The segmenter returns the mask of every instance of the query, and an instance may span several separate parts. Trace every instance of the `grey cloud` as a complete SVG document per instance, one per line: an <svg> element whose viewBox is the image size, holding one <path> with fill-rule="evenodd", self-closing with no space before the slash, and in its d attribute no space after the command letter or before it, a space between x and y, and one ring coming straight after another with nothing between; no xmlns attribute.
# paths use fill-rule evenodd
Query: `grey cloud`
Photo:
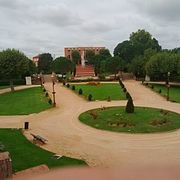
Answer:
<svg viewBox="0 0 180 180"><path fill-rule="evenodd" d="M165 21L169 21L169 23L173 22L174 21L179 21L180 13L180 1L178 0L152 0L148 1L140 0L130 0L130 2L132 2L140 12L146 14L151 17L155 19L154 20L160 21L164 20Z"/></svg>
<svg viewBox="0 0 180 180"><path fill-rule="evenodd" d="M16 48L21 50L29 56L35 55L45 51L58 55L63 55L63 50L64 46L105 46L111 50L120 42L128 39L130 33L138 30L144 28L152 34L157 39L158 39L163 48L171 48L179 46L180 38L179 32L180 30L180 24L179 20L180 14L180 0L174 0L125 0L94 0L88 1L78 0L29 0L0 0L0 49L11 48Z"/></svg>

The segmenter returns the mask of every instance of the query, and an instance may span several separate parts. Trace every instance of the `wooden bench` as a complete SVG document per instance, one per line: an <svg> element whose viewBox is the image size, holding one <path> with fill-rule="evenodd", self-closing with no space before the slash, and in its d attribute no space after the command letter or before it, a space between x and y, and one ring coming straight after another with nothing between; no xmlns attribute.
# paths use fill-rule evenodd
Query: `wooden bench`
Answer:
<svg viewBox="0 0 180 180"><path fill-rule="evenodd" d="M31 133L31 134L33 137L33 141L38 141L44 144L46 144L48 140L44 138L39 135L36 135Z"/></svg>

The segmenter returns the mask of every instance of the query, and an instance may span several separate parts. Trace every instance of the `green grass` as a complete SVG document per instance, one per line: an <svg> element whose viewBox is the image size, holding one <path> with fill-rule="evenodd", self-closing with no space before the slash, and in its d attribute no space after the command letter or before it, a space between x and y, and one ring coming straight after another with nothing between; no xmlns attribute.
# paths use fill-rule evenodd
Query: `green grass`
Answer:
<svg viewBox="0 0 180 180"><path fill-rule="evenodd" d="M53 153L52 153L41 148L33 144L24 137L22 133L22 130L12 129L0 129L0 143L1 141L4 146L5 144L5 150L9 151L12 161L13 168L13 172L15 172L29 168L40 165L45 164L50 168L60 167L71 166L86 165L85 161L70 158L66 157L63 156L63 157L57 160L58 159L53 158Z"/></svg>
<svg viewBox="0 0 180 180"><path fill-rule="evenodd" d="M25 115L29 114L36 113L43 111L50 108L52 106L48 103L48 99L45 96L41 88L39 87L34 87L36 88L31 88L17 91L0 94L0 115Z"/></svg>
<svg viewBox="0 0 180 180"><path fill-rule="evenodd" d="M0 86L0 89L4 89L9 88L9 86Z"/></svg>
<svg viewBox="0 0 180 180"><path fill-rule="evenodd" d="M111 100L125 100L126 98L125 94L119 84L115 84L111 83L113 84L102 84L98 86L89 85L85 84L71 84L71 89L72 85L75 85L76 90L77 94L80 88L81 89L83 90L83 95L86 99L90 93L91 95L92 93L92 99L95 100L107 100L107 99L110 95Z"/></svg>
<svg viewBox="0 0 180 180"><path fill-rule="evenodd" d="M170 100L176 102L180 103L180 87L176 86L170 86L170 92L169 90L170 94ZM151 87L153 85L154 87L153 91L154 89L154 91L159 92L160 88L162 92L161 94L165 96L167 95L167 89L166 85L155 84L150 84L149 86Z"/></svg>
<svg viewBox="0 0 180 180"><path fill-rule="evenodd" d="M108 108L104 109L106 110L99 109L91 110L81 114L79 118L81 122L98 129L113 131L118 132L140 133L144 133L161 132L173 130L180 128L180 115L175 113L163 110L150 108L136 107L135 109L135 113L129 114L125 112L125 107L112 107ZM164 119L167 123L162 125L158 124L152 125L153 122L159 122L163 121ZM91 114L89 113L93 113L97 114L97 118L95 120Z"/></svg>

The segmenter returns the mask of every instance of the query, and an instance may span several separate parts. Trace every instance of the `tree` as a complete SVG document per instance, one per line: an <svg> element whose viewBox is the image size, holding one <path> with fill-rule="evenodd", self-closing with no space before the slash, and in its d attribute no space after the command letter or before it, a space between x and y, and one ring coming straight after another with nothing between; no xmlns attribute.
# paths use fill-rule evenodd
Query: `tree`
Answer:
<svg viewBox="0 0 180 180"><path fill-rule="evenodd" d="M72 52L72 59L75 64L80 64L81 62L81 56L79 51L75 50Z"/></svg>
<svg viewBox="0 0 180 180"><path fill-rule="evenodd" d="M89 49L89 50L86 51L85 58L88 62L90 64L94 64L95 51L94 53L94 51Z"/></svg>
<svg viewBox="0 0 180 180"><path fill-rule="evenodd" d="M36 74L37 72L37 68L35 64L34 64L32 60L29 60L28 63L28 68L26 72L25 71L25 76L29 76L33 74Z"/></svg>
<svg viewBox="0 0 180 180"><path fill-rule="evenodd" d="M17 50L13 49L8 49L1 52L0 53L0 66L1 78L3 78L9 80L10 82L11 91L15 90L14 89L13 82L15 79L23 78L25 74L28 70L29 66L29 62L30 60L21 52Z"/></svg>
<svg viewBox="0 0 180 180"><path fill-rule="evenodd" d="M120 43L115 47L114 52L114 56L118 56L125 60L125 62L130 63L134 57L134 48L131 42L132 41L125 40L127 41L122 41L124 42Z"/></svg>
<svg viewBox="0 0 180 180"><path fill-rule="evenodd" d="M144 56L139 56L135 58L134 59L131 64L130 67L131 72L135 75L137 79L141 77L144 77L145 75L145 68L144 70L145 63L143 57Z"/></svg>
<svg viewBox="0 0 180 180"><path fill-rule="evenodd" d="M146 67L146 73L154 80L166 80L167 78L167 73L170 72L171 74L171 79L173 80L175 77L179 79L180 73L180 52L179 54L168 52L160 52L162 53L158 53L151 57L149 61L147 62Z"/></svg>
<svg viewBox="0 0 180 180"><path fill-rule="evenodd" d="M74 65L68 58L64 57L60 57L56 58L53 62L53 70L55 73L62 74L62 76L67 73L70 72L72 72L74 69Z"/></svg>
<svg viewBox="0 0 180 180"><path fill-rule="evenodd" d="M116 74L117 75L119 71L123 71L124 69L124 64L125 64L123 59L117 56L113 57L107 60L106 65L106 71L111 73L115 74L115 78L116 78Z"/></svg>
<svg viewBox="0 0 180 180"><path fill-rule="evenodd" d="M106 60L111 57L113 56L111 55L109 50L107 49L100 49L99 54L100 55L102 60Z"/></svg>
<svg viewBox="0 0 180 180"><path fill-rule="evenodd" d="M51 73L52 71L52 65L53 59L51 54L49 53L44 53L39 55L38 67L38 71L40 72L47 73Z"/></svg>
<svg viewBox="0 0 180 180"><path fill-rule="evenodd" d="M155 50L160 51L161 49L161 47L156 39L152 37L152 35L148 32L144 30L138 30L137 32L133 32L130 36L130 40L134 49L134 58L135 56L144 55L145 50L150 48Z"/></svg>

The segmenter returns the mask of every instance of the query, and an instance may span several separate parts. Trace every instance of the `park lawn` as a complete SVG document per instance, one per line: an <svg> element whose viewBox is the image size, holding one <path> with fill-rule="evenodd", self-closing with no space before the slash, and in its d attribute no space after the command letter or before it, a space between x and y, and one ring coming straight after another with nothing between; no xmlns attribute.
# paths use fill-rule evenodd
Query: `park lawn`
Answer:
<svg viewBox="0 0 180 180"><path fill-rule="evenodd" d="M83 90L83 97L84 95L86 99L90 93L92 96L92 100L107 100L109 96L111 99L112 100L125 100L126 98L125 94L119 84L111 83L109 84L102 84L98 86L89 85L85 84L73 84L74 85L75 85L76 90L77 94L80 88L81 89ZM72 87L72 83L71 86Z"/></svg>
<svg viewBox="0 0 180 180"><path fill-rule="evenodd" d="M48 102L47 96L46 98L45 95L42 90L41 87L35 87L33 88L32 88L10 92L2 94L0 94L0 115L25 115L34 113L38 113L47 109L51 108L51 106Z"/></svg>
<svg viewBox="0 0 180 180"><path fill-rule="evenodd" d="M169 90L170 94L169 94L170 96L170 100L175 102L180 103L180 87L176 86L172 86L171 84L170 88L170 92ZM151 87L153 85L154 87L154 89L153 90L157 92L161 89L162 92L160 93L165 96L167 95L167 89L166 85L157 84L150 84Z"/></svg>
<svg viewBox="0 0 180 180"><path fill-rule="evenodd" d="M9 86L0 86L0 89L4 89L9 88Z"/></svg>
<svg viewBox="0 0 180 180"><path fill-rule="evenodd" d="M53 158L53 153L43 149L33 144L29 141L27 140L23 134L21 129L17 130L18 129L0 129L0 142L5 146L5 150L9 152L12 160L13 172L17 172L22 170L40 165L45 164L50 168L60 167L71 166L78 166L87 165L84 161L66 157L63 156L63 157L57 160L58 159Z"/></svg>
<svg viewBox="0 0 180 180"><path fill-rule="evenodd" d="M92 110L82 113L79 117L80 121L94 128L111 131L119 132L140 133L145 133L162 132L174 130L180 128L180 114L178 114L171 112L163 110L150 108L137 107L135 108L135 112L131 114L125 112L125 107L109 107L111 108L100 109L96 109ZM96 118L92 115L92 114L96 114ZM160 124L160 122L165 122L164 124Z"/></svg>

